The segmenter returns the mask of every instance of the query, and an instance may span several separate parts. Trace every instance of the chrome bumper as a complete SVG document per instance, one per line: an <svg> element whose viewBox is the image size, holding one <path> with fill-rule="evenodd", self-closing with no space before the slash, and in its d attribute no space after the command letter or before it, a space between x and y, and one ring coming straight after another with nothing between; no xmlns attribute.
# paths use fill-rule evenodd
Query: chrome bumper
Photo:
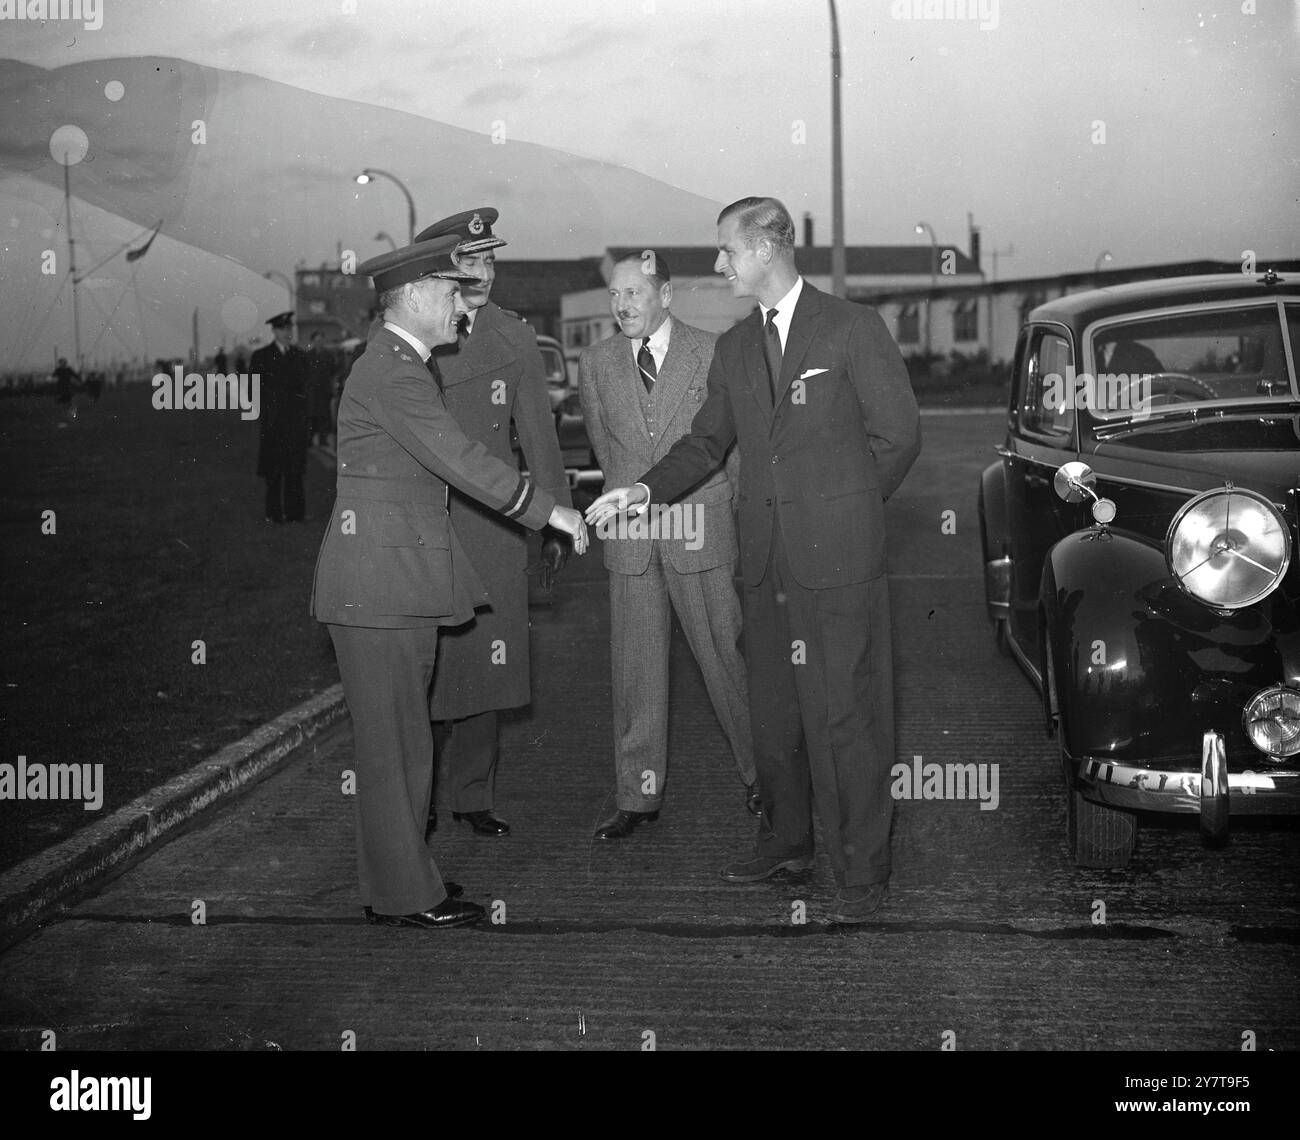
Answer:
<svg viewBox="0 0 1300 1140"><path fill-rule="evenodd" d="M1229 815L1300 814L1300 772L1293 770L1243 771L1235 774L1227 771L1222 734L1211 731L1204 733L1200 770L1159 771L1088 758L1079 761L1077 771L1081 790L1091 800L1131 810L1200 814L1202 832L1213 838L1225 834Z"/></svg>

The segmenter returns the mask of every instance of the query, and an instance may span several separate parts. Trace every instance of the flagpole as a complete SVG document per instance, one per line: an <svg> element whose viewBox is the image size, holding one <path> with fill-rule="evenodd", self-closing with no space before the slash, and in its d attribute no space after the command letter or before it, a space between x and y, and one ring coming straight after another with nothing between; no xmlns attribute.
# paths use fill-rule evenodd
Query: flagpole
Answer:
<svg viewBox="0 0 1300 1140"><path fill-rule="evenodd" d="M82 371L83 363L81 354L79 324L78 287L75 262L75 244L72 227L69 168L70 164L65 157L64 169L65 207L69 261L69 271L72 287L73 320L74 330L74 357L78 374Z"/></svg>

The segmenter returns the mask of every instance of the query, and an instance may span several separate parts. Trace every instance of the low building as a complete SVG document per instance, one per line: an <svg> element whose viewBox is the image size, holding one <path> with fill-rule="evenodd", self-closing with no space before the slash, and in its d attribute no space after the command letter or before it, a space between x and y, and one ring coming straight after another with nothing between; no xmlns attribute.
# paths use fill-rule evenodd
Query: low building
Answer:
<svg viewBox="0 0 1300 1140"><path fill-rule="evenodd" d="M1004 281L974 283L951 288L912 288L849 287L848 298L876 307L906 357L922 354L925 314L928 306L932 318L931 353L935 357L972 359L983 356L996 368L1011 362L1018 332L1029 311L1048 300L1092 289L1138 281L1214 273L1241 272L1241 263L1202 260L1021 278ZM1300 270L1300 261L1257 262L1260 273L1270 266L1281 271Z"/></svg>

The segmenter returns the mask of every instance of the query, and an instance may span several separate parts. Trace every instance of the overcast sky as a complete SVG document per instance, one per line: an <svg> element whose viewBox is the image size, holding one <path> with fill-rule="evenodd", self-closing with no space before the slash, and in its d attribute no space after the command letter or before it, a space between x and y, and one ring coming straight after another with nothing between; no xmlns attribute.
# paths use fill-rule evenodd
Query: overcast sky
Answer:
<svg viewBox="0 0 1300 1140"><path fill-rule="evenodd" d="M942 241L966 246L967 211L982 229L987 273L991 250L1016 250L999 263L999 278L1087 269L1104 249L1118 267L1209 257L1235 261L1249 248L1263 258L1300 257L1300 5L1290 0L1201 4L1193 0L969 3L977 19L912 19L921 3L841 0L847 240L852 244L916 242L914 223L926 220ZM826 0L347 0L102 0L103 26L93 31L71 22L0 21L0 54L48 69L86 60L159 55L257 75L307 90L409 112L477 132L537 143L633 169L720 204L750 193L771 193L816 216L819 244L830 240L830 119L829 24ZM553 243L536 239L556 220L542 213L509 219L510 256L553 254ZM358 146L356 162L401 172L402 153L373 154ZM706 211L696 234L674 234L677 241L711 242L714 218Z"/></svg>

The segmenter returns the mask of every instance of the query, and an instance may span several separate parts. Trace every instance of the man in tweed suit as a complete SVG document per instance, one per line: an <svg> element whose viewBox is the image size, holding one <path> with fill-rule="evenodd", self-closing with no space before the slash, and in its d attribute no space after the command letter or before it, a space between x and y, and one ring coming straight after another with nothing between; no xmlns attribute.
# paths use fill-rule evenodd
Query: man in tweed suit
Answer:
<svg viewBox="0 0 1300 1140"><path fill-rule="evenodd" d="M450 524L447 505L452 484L532 530L550 524L574 536L575 551L584 552L587 536L580 517L464 434L446 408L428 362L432 345L452 342L465 307L458 294L458 282L476 280L454 266L455 237L413 244L365 263L358 270L373 277L385 321L351 371L339 408L337 499L318 557L312 602L312 615L329 626L354 730L358 867L362 900L370 922L435 929L481 920L483 907L457 898L460 889L444 883L425 845L425 825L432 775L433 741L427 703L437 655L439 627L463 624L490 599Z"/></svg>
<svg viewBox="0 0 1300 1140"><path fill-rule="evenodd" d="M725 464L666 511L602 533L605 564L610 573L611 650L617 812L596 830L595 839L627 838L640 823L657 820L666 777L671 613L676 611L749 795L751 810L758 808L744 666L737 645L741 627L740 607L732 576L737 552L732 506L738 455L734 448ZM686 432L701 405L716 336L670 317L671 273L665 259L649 251L614 265L608 289L619 332L584 351L579 362L579 388L586 427L607 485L629 482L650 467Z"/></svg>
<svg viewBox="0 0 1300 1140"><path fill-rule="evenodd" d="M883 903L891 870L891 767L894 761L892 660L883 503L899 486L920 450L919 413L900 352L875 310L822 293L801 277L795 264L793 222L779 200L753 197L729 204L718 217L718 271L730 282L734 296L757 298L758 309L719 338L708 379L708 395L688 434L634 484L607 491L586 512L594 527L630 508L673 501L719 467L734 441L741 447L738 526L745 591L746 646L752 721L763 811L753 855L723 869L727 882L754 883L780 872L812 867L814 797L838 891L832 920L863 922Z"/></svg>

